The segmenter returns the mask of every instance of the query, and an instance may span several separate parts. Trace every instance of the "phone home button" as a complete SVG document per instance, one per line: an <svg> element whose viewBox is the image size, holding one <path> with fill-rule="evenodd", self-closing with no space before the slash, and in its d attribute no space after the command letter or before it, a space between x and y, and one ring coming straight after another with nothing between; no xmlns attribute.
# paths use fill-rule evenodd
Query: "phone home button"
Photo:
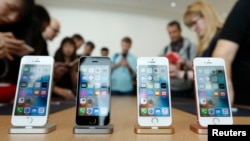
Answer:
<svg viewBox="0 0 250 141"><path fill-rule="evenodd" d="M155 125L158 124L158 119L156 118L152 118L151 122L153 122L151 123Z"/></svg>
<svg viewBox="0 0 250 141"><path fill-rule="evenodd" d="M33 118L31 117L27 117L26 120L27 120L27 124L31 124L33 122Z"/></svg>
<svg viewBox="0 0 250 141"><path fill-rule="evenodd" d="M214 118L213 120L213 124L217 125L218 123L219 125L220 121L218 118Z"/></svg>
<svg viewBox="0 0 250 141"><path fill-rule="evenodd" d="M96 119L91 120L93 121L89 121L89 124L96 124Z"/></svg>

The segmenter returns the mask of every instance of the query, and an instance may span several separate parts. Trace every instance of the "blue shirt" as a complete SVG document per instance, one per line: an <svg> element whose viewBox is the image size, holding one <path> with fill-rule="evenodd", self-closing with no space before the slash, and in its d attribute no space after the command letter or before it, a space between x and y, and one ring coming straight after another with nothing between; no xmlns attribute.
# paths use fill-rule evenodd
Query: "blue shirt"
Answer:
<svg viewBox="0 0 250 141"><path fill-rule="evenodd" d="M116 91L125 92L132 91L133 89L133 77L130 73L128 68L123 66L120 66L112 70L111 79L111 90ZM127 60L129 65L133 71L135 76L136 73L136 66L137 58L133 55L129 53L128 53L126 57ZM122 58L122 54L120 53L113 55L112 60L113 64L116 64L120 62Z"/></svg>

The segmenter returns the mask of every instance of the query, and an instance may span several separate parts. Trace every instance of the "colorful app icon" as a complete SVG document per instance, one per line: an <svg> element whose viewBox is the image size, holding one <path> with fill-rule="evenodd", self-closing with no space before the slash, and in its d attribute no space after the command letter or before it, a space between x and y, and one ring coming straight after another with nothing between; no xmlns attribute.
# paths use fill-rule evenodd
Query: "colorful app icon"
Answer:
<svg viewBox="0 0 250 141"><path fill-rule="evenodd" d="M86 73L87 72L87 68L84 67L84 66L80 66L82 67L80 68L82 72Z"/></svg>
<svg viewBox="0 0 250 141"><path fill-rule="evenodd" d="M34 96L38 96L40 92L39 90L34 90Z"/></svg>
<svg viewBox="0 0 250 141"><path fill-rule="evenodd" d="M28 79L28 75L27 74L23 74L22 79L22 80L27 81Z"/></svg>
<svg viewBox="0 0 250 141"><path fill-rule="evenodd" d="M147 103L151 105L155 104L154 103L154 98L152 98L148 97Z"/></svg>
<svg viewBox="0 0 250 141"><path fill-rule="evenodd" d="M18 114L22 114L23 112L23 107L17 107L16 112Z"/></svg>
<svg viewBox="0 0 250 141"><path fill-rule="evenodd" d="M201 69L196 70L199 72L197 73L203 73L203 70Z"/></svg>
<svg viewBox="0 0 250 141"><path fill-rule="evenodd" d="M25 107L24 110L24 114L29 114L30 112L30 107Z"/></svg>
<svg viewBox="0 0 250 141"><path fill-rule="evenodd" d="M220 95L221 97L225 97L226 96L226 92L224 91L220 91Z"/></svg>
<svg viewBox="0 0 250 141"><path fill-rule="evenodd" d="M215 108L215 114L217 115L221 115L221 109L217 108L216 110Z"/></svg>
<svg viewBox="0 0 250 141"><path fill-rule="evenodd" d="M214 109L213 108L209 108L208 111L209 116L210 115L214 115L215 113Z"/></svg>
<svg viewBox="0 0 250 141"><path fill-rule="evenodd" d="M100 113L100 112L99 108L94 108L93 111L94 115L99 115Z"/></svg>
<svg viewBox="0 0 250 141"><path fill-rule="evenodd" d="M212 88L211 83L207 83L206 82L205 87L207 90L211 90Z"/></svg>
<svg viewBox="0 0 250 141"><path fill-rule="evenodd" d="M38 114L44 114L45 112L45 108L43 107L39 107L38 110Z"/></svg>
<svg viewBox="0 0 250 141"><path fill-rule="evenodd" d="M94 96L94 90L88 90L87 93L88 96Z"/></svg>
<svg viewBox="0 0 250 141"><path fill-rule="evenodd" d="M48 87L48 83L46 82L42 82L42 88L47 88Z"/></svg>
<svg viewBox="0 0 250 141"><path fill-rule="evenodd" d="M146 88L146 84L145 83L141 83L141 88Z"/></svg>
<svg viewBox="0 0 250 141"><path fill-rule="evenodd" d="M141 90L140 95L142 96L146 96L146 90Z"/></svg>
<svg viewBox="0 0 250 141"><path fill-rule="evenodd" d="M199 82L204 82L205 80L203 76L199 76L198 78Z"/></svg>
<svg viewBox="0 0 250 141"><path fill-rule="evenodd" d="M220 90L221 89L225 89L225 84L221 83L219 85Z"/></svg>
<svg viewBox="0 0 250 141"><path fill-rule="evenodd" d="M41 96L46 96L47 92L46 90L41 90Z"/></svg>
<svg viewBox="0 0 250 141"><path fill-rule="evenodd" d="M214 95L215 97L219 96L219 92L218 91L214 91Z"/></svg>
<svg viewBox="0 0 250 141"><path fill-rule="evenodd" d="M200 104L202 105L206 105L207 103L207 102L206 98L200 98Z"/></svg>
<svg viewBox="0 0 250 141"><path fill-rule="evenodd" d="M152 82L148 82L147 84L147 88L152 89L153 87L153 83Z"/></svg>
<svg viewBox="0 0 250 141"><path fill-rule="evenodd" d="M33 89L29 89L27 90L26 91L26 95L28 96L32 96L33 94Z"/></svg>
<svg viewBox="0 0 250 141"><path fill-rule="evenodd" d="M147 73L152 73L152 68L147 68Z"/></svg>
<svg viewBox="0 0 250 141"><path fill-rule="evenodd" d="M100 90L95 90L95 91L94 95L97 96L101 95L100 94Z"/></svg>
<svg viewBox="0 0 250 141"><path fill-rule="evenodd" d="M21 89L19 93L20 93L21 96L24 96L26 94L26 90L25 89Z"/></svg>
<svg viewBox="0 0 250 141"><path fill-rule="evenodd" d="M86 90L81 90L80 92L80 96L86 96L87 95Z"/></svg>
<svg viewBox="0 0 250 141"><path fill-rule="evenodd" d="M100 73L101 72L101 68L97 67L95 69L95 73Z"/></svg>
<svg viewBox="0 0 250 141"><path fill-rule="evenodd" d="M106 83L102 83L101 86L103 88L107 88L108 86L108 84Z"/></svg>
<svg viewBox="0 0 250 141"><path fill-rule="evenodd" d="M228 108L222 108L222 114L227 115L229 114L229 112Z"/></svg>
<svg viewBox="0 0 250 141"><path fill-rule="evenodd" d="M144 82L146 81L146 77L145 76L141 76L140 79L143 83Z"/></svg>
<svg viewBox="0 0 250 141"><path fill-rule="evenodd" d="M155 89L159 89L160 87L160 83L154 83L154 87Z"/></svg>
<svg viewBox="0 0 250 141"><path fill-rule="evenodd" d="M88 82L88 88L94 88L94 83L92 82Z"/></svg>
<svg viewBox="0 0 250 141"><path fill-rule="evenodd" d="M160 91L159 90L155 90L154 95L156 96L160 96Z"/></svg>
<svg viewBox="0 0 250 141"><path fill-rule="evenodd" d="M161 115L161 108L155 108L155 114L157 115Z"/></svg>
<svg viewBox="0 0 250 141"><path fill-rule="evenodd" d="M208 75L209 73L210 75L210 73L209 69L204 69L204 73Z"/></svg>
<svg viewBox="0 0 250 141"><path fill-rule="evenodd" d="M153 79L152 75L148 75L147 78L148 81L152 81Z"/></svg>
<svg viewBox="0 0 250 141"><path fill-rule="evenodd" d="M210 81L210 77L208 76L206 76L205 79L206 81Z"/></svg>
<svg viewBox="0 0 250 141"><path fill-rule="evenodd" d="M145 68L142 68L140 69L143 74L146 70L145 69Z"/></svg>
<svg viewBox="0 0 250 141"><path fill-rule="evenodd" d="M207 115L208 113L208 112L207 108L201 108L201 114L203 115Z"/></svg>
<svg viewBox="0 0 250 141"><path fill-rule="evenodd" d="M212 82L217 82L217 76L212 76L211 79Z"/></svg>
<svg viewBox="0 0 250 141"><path fill-rule="evenodd" d="M107 95L107 91L106 90L102 90L101 93L102 96L106 96Z"/></svg>
<svg viewBox="0 0 250 141"><path fill-rule="evenodd" d="M101 88L101 83L95 83L95 88L97 89Z"/></svg>
<svg viewBox="0 0 250 141"><path fill-rule="evenodd" d="M89 75L88 78L90 80L94 80L94 76L93 75Z"/></svg>
<svg viewBox="0 0 250 141"><path fill-rule="evenodd" d="M147 104L147 99L145 98L141 98L141 104L145 104L143 105Z"/></svg>
<svg viewBox="0 0 250 141"><path fill-rule="evenodd" d="M154 73L159 73L159 68L154 68Z"/></svg>
<svg viewBox="0 0 250 141"><path fill-rule="evenodd" d="M155 81L159 81L159 76L157 75L155 75L153 79Z"/></svg>
<svg viewBox="0 0 250 141"><path fill-rule="evenodd" d="M162 90L161 93L162 96L167 96L167 91L166 90Z"/></svg>
<svg viewBox="0 0 250 141"><path fill-rule="evenodd" d="M32 107L31 110L31 114L37 114L38 112L38 111L36 107Z"/></svg>
<svg viewBox="0 0 250 141"><path fill-rule="evenodd" d="M36 68L34 67L30 67L30 72L36 72Z"/></svg>
<svg viewBox="0 0 250 141"><path fill-rule="evenodd" d="M162 114L164 115L168 115L169 113L169 109L167 108L162 108Z"/></svg>
<svg viewBox="0 0 250 141"><path fill-rule="evenodd" d="M27 82L21 82L20 86L24 88L25 87L27 87Z"/></svg>
<svg viewBox="0 0 250 141"><path fill-rule="evenodd" d="M205 85L204 84L200 84L199 87L200 89L204 89L205 87Z"/></svg>
<svg viewBox="0 0 250 141"><path fill-rule="evenodd" d="M147 93L148 96L153 96L154 95L154 91L152 90L148 90Z"/></svg>
<svg viewBox="0 0 250 141"><path fill-rule="evenodd" d="M86 98L80 98L80 104L83 104L81 105L86 104L87 101Z"/></svg>
<svg viewBox="0 0 250 141"><path fill-rule="evenodd" d="M167 86L167 84L165 83L161 83L161 88L166 88Z"/></svg>
<svg viewBox="0 0 250 141"><path fill-rule="evenodd" d="M212 85L212 89L218 89L218 84L217 83L213 83Z"/></svg>
<svg viewBox="0 0 250 141"><path fill-rule="evenodd" d="M40 81L42 77L40 74L37 74L35 77L36 81ZM47 81L46 79L45 81Z"/></svg>
<svg viewBox="0 0 250 141"><path fill-rule="evenodd" d="M28 72L29 71L29 67L27 66L26 65L23 69L24 72Z"/></svg>
<svg viewBox="0 0 250 141"><path fill-rule="evenodd" d="M89 78L85 75L84 74L81 78L82 81L87 81L88 79Z"/></svg>
<svg viewBox="0 0 250 141"><path fill-rule="evenodd" d="M30 88L33 87L34 83L32 82L28 82L28 86L26 86Z"/></svg>
<svg viewBox="0 0 250 141"><path fill-rule="evenodd" d="M108 71L108 69L107 68L103 68L102 71L103 73L107 73Z"/></svg>
<svg viewBox="0 0 250 141"><path fill-rule="evenodd" d="M23 97L19 98L18 99L18 104L23 104L25 100L25 98Z"/></svg>
<svg viewBox="0 0 250 141"><path fill-rule="evenodd" d="M87 82L82 82L81 85L82 88L87 88Z"/></svg>
<svg viewBox="0 0 250 141"><path fill-rule="evenodd" d="M204 91L200 91L199 94L201 97L205 97L206 96L206 92Z"/></svg>
<svg viewBox="0 0 250 141"><path fill-rule="evenodd" d="M153 115L154 113L154 108L148 108L148 113L149 115Z"/></svg>
<svg viewBox="0 0 250 141"><path fill-rule="evenodd" d="M80 115L84 115L86 113L86 109L84 108L80 108L79 111Z"/></svg>
<svg viewBox="0 0 250 141"><path fill-rule="evenodd" d="M147 113L147 108L141 108L141 115L146 115Z"/></svg>
<svg viewBox="0 0 250 141"><path fill-rule="evenodd" d="M89 68L89 73L94 73L94 68Z"/></svg>
<svg viewBox="0 0 250 141"><path fill-rule="evenodd" d="M33 74L32 73L29 77L30 80L34 80L35 79L35 75Z"/></svg>
<svg viewBox="0 0 250 141"><path fill-rule="evenodd" d="M35 88L40 88L41 86L41 82L35 82Z"/></svg>
<svg viewBox="0 0 250 141"><path fill-rule="evenodd" d="M103 115L107 115L108 113L108 109L106 107L102 107L101 109L100 107L100 114Z"/></svg>
<svg viewBox="0 0 250 141"><path fill-rule="evenodd" d="M87 108L87 114L90 115L93 113L93 108Z"/></svg>

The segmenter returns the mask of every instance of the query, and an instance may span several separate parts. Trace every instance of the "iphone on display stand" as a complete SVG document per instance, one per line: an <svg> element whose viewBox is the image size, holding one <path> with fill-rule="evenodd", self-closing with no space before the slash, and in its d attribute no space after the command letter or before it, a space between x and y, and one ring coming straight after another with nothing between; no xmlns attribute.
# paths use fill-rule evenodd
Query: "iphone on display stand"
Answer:
<svg viewBox="0 0 250 141"><path fill-rule="evenodd" d="M51 56L23 56L21 59L17 84L16 92L14 101L12 114L11 121L12 127L16 127L10 131L16 132L15 128L16 129L20 129L24 127L32 127L30 128L37 127L42 127L47 125L48 121L50 103L53 74L54 60Z"/></svg>
<svg viewBox="0 0 250 141"><path fill-rule="evenodd" d="M170 87L169 68L169 63L167 57L139 57L137 60L137 109L138 125L142 127L162 127L171 126L172 122L171 101Z"/></svg>
<svg viewBox="0 0 250 141"><path fill-rule="evenodd" d="M78 79L77 92L77 96L75 122L78 126L105 126L109 125L110 119L110 115L111 83L111 60L107 57L81 57L79 61Z"/></svg>
<svg viewBox="0 0 250 141"><path fill-rule="evenodd" d="M197 114L198 122L201 127L206 128L210 125L220 125L224 124L229 125L233 124L233 120L231 107L230 100L229 92L227 84L227 79L226 74L225 63L222 58L202 57L198 57L193 60L194 79L195 85L195 94L196 100Z"/></svg>

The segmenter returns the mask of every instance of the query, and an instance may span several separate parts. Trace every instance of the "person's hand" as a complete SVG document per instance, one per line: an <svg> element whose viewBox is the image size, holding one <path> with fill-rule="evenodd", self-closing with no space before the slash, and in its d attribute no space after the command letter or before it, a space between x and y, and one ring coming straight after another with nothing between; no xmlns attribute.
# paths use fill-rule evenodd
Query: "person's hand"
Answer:
<svg viewBox="0 0 250 141"><path fill-rule="evenodd" d="M63 75L69 71L69 68L67 64L60 62L56 62L54 66L54 81L56 82L61 79Z"/></svg>
<svg viewBox="0 0 250 141"><path fill-rule="evenodd" d="M59 95L68 100L75 100L76 98L74 94L71 90L68 89L55 86L54 89L53 89L56 94Z"/></svg>
<svg viewBox="0 0 250 141"><path fill-rule="evenodd" d="M25 42L23 40L19 40L15 38L13 34L10 32L4 32L6 33L0 32L0 58L5 58L5 57L9 60L14 60L13 55L16 55L20 53L21 52L23 52L23 50L27 50L27 48L25 48Z"/></svg>
<svg viewBox="0 0 250 141"><path fill-rule="evenodd" d="M170 78L183 78L181 76L183 75L183 71L180 71L180 70L176 64L171 64L170 62L169 66Z"/></svg>
<svg viewBox="0 0 250 141"><path fill-rule="evenodd" d="M122 58L120 62L120 66L121 65L125 67L128 67L129 66L128 61L124 58Z"/></svg>

